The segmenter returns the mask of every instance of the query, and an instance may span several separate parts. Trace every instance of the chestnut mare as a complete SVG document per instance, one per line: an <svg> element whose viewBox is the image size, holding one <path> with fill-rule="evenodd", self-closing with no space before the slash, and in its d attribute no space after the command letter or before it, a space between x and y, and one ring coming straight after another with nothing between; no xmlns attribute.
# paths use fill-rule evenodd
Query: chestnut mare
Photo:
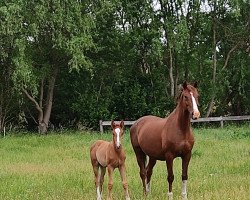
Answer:
<svg viewBox="0 0 250 200"><path fill-rule="evenodd" d="M113 184L113 172L115 168L119 169L123 185L125 192L126 200L130 200L128 189L128 185L125 174L125 162L126 156L121 144L121 141L123 134L124 121L121 121L120 124L116 124L113 120L111 124L113 136L113 140L110 142L99 140L97 141L91 146L90 151L91 162L92 164L95 177L95 181L97 196L97 200L101 200L102 186L103 186L105 171L106 173L106 166L108 169L108 174L109 178L108 183L108 199L112 199L111 191ZM98 172L100 167L100 173Z"/></svg>
<svg viewBox="0 0 250 200"><path fill-rule="evenodd" d="M150 190L150 181L154 166L157 160L166 161L168 175L167 179L169 184L168 199L173 199L172 187L172 183L174 179L173 168L173 159L177 157L182 157L182 198L187 200L187 184L188 174L187 176L189 162L191 157L191 151L194 144L194 137L192 133L190 122L191 118L196 119L200 117L200 113L197 106L198 102L197 82L193 86L183 82L178 99L178 103L174 111L166 118L161 118L154 116L146 116L142 117L135 122L130 129L130 135L131 141L140 169L140 176L142 181L144 194L147 195ZM146 157L149 157L148 163L146 167Z"/></svg>

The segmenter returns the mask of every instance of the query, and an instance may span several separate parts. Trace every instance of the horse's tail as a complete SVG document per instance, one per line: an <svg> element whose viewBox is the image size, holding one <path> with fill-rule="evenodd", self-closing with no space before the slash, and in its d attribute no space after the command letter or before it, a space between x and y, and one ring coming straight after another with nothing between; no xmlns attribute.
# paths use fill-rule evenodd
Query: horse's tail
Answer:
<svg viewBox="0 0 250 200"><path fill-rule="evenodd" d="M138 139L139 123L141 118L139 119L131 126L130 131L130 139L133 147L140 145L138 143Z"/></svg>
<svg viewBox="0 0 250 200"><path fill-rule="evenodd" d="M145 153L142 150L138 141L138 136L141 126L142 126L143 118L140 118L131 126L130 131L130 137L131 143L137 158L137 163L138 161L139 166L144 166L144 169L147 163L147 157Z"/></svg>
<svg viewBox="0 0 250 200"><path fill-rule="evenodd" d="M130 128L130 138L135 137L133 136L137 135L137 120Z"/></svg>

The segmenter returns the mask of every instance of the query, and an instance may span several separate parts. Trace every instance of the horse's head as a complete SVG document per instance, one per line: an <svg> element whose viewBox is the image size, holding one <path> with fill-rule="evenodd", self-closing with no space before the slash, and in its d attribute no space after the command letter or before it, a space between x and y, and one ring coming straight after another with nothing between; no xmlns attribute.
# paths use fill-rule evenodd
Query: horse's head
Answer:
<svg viewBox="0 0 250 200"><path fill-rule="evenodd" d="M119 149L121 145L121 141L123 134L124 121L123 120L118 124L115 123L113 119L111 123L113 137L113 141L116 149Z"/></svg>
<svg viewBox="0 0 250 200"><path fill-rule="evenodd" d="M200 113L198 108L199 102L198 104L198 99L199 95L197 89L197 81L194 85L190 85L185 81L182 85L182 91L180 95L179 100L181 104L184 108L184 110L187 110L192 118L193 119L197 119L200 117Z"/></svg>

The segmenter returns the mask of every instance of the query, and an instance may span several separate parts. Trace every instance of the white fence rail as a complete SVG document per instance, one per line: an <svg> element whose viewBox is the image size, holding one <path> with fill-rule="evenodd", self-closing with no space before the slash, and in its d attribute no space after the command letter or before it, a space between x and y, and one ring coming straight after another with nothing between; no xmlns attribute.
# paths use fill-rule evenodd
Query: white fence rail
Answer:
<svg viewBox="0 0 250 200"><path fill-rule="evenodd" d="M220 122L221 127L223 127L224 123L224 121L237 121L250 120L250 115L245 115L247 116L228 116L222 117L224 116L216 117L200 118L196 120L192 120L190 121L194 123L203 122ZM104 129L103 127L105 126L109 126L111 125L111 121L104 121L100 120L99 123L100 128L100 132L103 133ZM134 121L124 121L124 124L127 125L131 126L132 125L136 122Z"/></svg>

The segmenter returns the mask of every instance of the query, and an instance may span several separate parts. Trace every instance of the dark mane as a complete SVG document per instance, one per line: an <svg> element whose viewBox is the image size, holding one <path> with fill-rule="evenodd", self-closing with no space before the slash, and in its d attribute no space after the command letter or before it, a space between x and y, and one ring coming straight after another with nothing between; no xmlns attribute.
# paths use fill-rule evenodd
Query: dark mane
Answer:
<svg viewBox="0 0 250 200"><path fill-rule="evenodd" d="M176 92L175 100L177 104L181 98L183 90L183 88L182 84L179 84L177 94ZM187 89L190 91L194 90L194 87L188 83L187 84Z"/></svg>

